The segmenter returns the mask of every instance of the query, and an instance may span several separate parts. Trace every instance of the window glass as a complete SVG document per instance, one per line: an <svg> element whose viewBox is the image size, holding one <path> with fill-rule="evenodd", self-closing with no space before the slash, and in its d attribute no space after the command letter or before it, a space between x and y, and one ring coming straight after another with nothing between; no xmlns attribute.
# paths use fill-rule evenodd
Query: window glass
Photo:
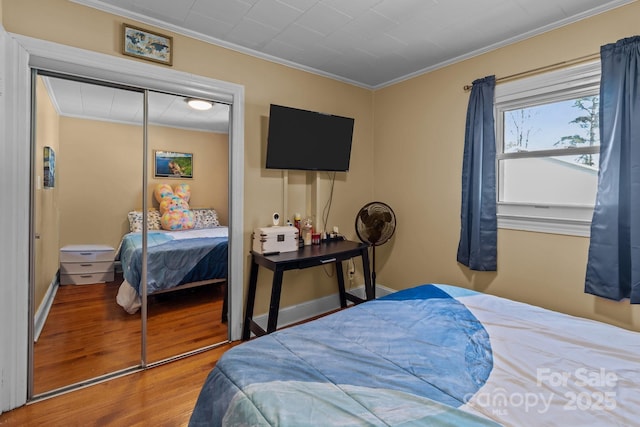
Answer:
<svg viewBox="0 0 640 427"><path fill-rule="evenodd" d="M589 96L504 111L504 153L510 153L543 150L559 150L567 148L580 148L599 145L599 95ZM575 161L593 166L593 155L582 155Z"/></svg>
<svg viewBox="0 0 640 427"><path fill-rule="evenodd" d="M599 99L598 95L584 97L507 110L503 112L503 156L499 156L499 202L594 206L596 192L599 154L593 150L599 146ZM519 153L510 157L511 153Z"/></svg>
<svg viewBox="0 0 640 427"><path fill-rule="evenodd" d="M597 168L582 163L581 156L571 155L567 156L550 156L500 160L498 164L500 177L503 184L500 188L499 202L524 203L554 205L578 205L593 206L595 202L598 172ZM593 162L597 164L599 156L598 154L589 154Z"/></svg>

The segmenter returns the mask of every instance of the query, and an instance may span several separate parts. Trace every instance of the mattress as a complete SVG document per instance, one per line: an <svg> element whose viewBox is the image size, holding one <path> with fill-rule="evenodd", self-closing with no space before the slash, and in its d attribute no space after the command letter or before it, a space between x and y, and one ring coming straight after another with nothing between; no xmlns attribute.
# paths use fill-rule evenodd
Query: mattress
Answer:
<svg viewBox="0 0 640 427"><path fill-rule="evenodd" d="M178 231L149 231L147 238L147 294L170 290L190 283L207 281L226 278L228 269L228 228L224 226L202 229ZM124 280L119 289L116 301L129 313L135 313L140 306L140 296L142 269L142 233L127 233L123 238L117 251L116 260L120 260L122 265Z"/></svg>

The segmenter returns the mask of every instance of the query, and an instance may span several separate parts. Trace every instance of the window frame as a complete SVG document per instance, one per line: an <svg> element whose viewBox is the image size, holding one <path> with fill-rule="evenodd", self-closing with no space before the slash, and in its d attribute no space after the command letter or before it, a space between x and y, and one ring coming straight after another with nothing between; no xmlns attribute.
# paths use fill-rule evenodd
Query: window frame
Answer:
<svg viewBox="0 0 640 427"><path fill-rule="evenodd" d="M596 154L600 152L599 146L532 151L528 152L503 153L504 139L504 112L511 110L599 94L601 69L600 61L594 61L496 85L494 107L496 142L496 192L498 228L589 237L594 205L573 205L509 202L500 202L502 179L499 160L583 154L589 153Z"/></svg>

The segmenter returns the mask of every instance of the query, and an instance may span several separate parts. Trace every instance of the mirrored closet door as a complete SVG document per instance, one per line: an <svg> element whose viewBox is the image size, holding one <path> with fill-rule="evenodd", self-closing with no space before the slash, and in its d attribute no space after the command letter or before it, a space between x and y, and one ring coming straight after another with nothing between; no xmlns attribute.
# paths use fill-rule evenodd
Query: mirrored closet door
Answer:
<svg viewBox="0 0 640 427"><path fill-rule="evenodd" d="M152 364L179 355L225 342L228 336L226 298L227 291L228 245L229 108L228 104L197 100L202 106L191 107L184 96L148 91L149 122L147 129L149 174L148 185L148 207L160 218L159 225L152 224L147 245L147 262L146 337L147 361Z"/></svg>
<svg viewBox="0 0 640 427"><path fill-rule="evenodd" d="M35 79L34 138L34 165L35 185L33 205L35 235L33 301L36 323L33 350L33 394L40 394L139 365L141 349L141 324L139 316L129 316L115 302L122 275L114 263L114 256L123 235L130 230L126 213L142 203L143 119L143 92L38 74Z"/></svg>
<svg viewBox="0 0 640 427"><path fill-rule="evenodd" d="M213 347L228 340L226 316L228 254L226 237L229 214L229 104L211 102L209 111L189 109L185 97L43 73L34 76L33 223L32 310L34 314L34 340L31 356L31 397L46 395ZM167 218L156 190L159 185L186 202L188 231L174 227L176 213L172 210Z"/></svg>

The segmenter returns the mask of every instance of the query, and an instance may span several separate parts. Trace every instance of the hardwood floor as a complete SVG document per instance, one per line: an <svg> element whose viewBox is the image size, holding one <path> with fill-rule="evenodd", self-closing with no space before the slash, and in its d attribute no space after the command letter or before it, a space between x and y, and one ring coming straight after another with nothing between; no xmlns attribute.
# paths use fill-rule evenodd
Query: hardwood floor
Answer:
<svg viewBox="0 0 640 427"><path fill-rule="evenodd" d="M183 426L187 424L201 388L208 374L223 353L241 342L227 343L207 351L143 371L130 374L29 404L0 415L0 426ZM38 367L42 388L50 387L62 378L87 376L87 369L96 371L86 360L92 357L64 356L65 352L52 343L44 344L48 338L64 333L65 329L76 329L81 322L78 316L67 312L74 305L58 303L58 297L35 350L41 352L37 358L42 358ZM96 305L93 309L78 308L77 312L88 318L97 317L111 319L114 323L107 335L95 338L95 343L83 342L81 338L68 340L68 348L84 349L91 348L93 353L106 355L105 367L116 360L134 361L134 355L125 351L128 347L124 342L114 344L116 340L124 340L128 337L131 345L139 340L139 327L130 326L139 321L139 315L128 315L117 305L118 311ZM169 295L159 298L150 305L151 317L167 318L165 328L149 331L165 337L164 344L158 344L159 355L168 348L176 349L188 343L193 344L194 339L183 339L186 317L198 316L196 307L201 306L206 298L200 294L203 290L186 293L181 303ZM89 298L80 295L82 291L105 295L106 301L113 301L119 281L98 288L70 287L59 294L61 300L74 300L76 308ZM207 315L198 323L207 324L214 317L218 326L215 336L226 338L226 326L219 323L222 307L222 293L214 287L210 301L205 303ZM46 363L45 354L52 357L59 352L58 368L53 361ZM60 316L63 326L53 321L59 312L66 313ZM178 312L175 304L184 304ZM96 324L89 322L95 331ZM191 310L191 314L181 312Z"/></svg>
<svg viewBox="0 0 640 427"><path fill-rule="evenodd" d="M141 360L141 313L127 314L116 302L115 297L122 279L118 274L113 282L78 286L72 285L60 286L42 332L34 347L34 394L38 395L67 385L139 365ZM147 360L150 364L173 356L227 340L227 325L221 322L224 285L214 284L148 297Z"/></svg>
<svg viewBox="0 0 640 427"><path fill-rule="evenodd" d="M167 426L183 426L187 424L201 388L209 372L223 353L239 342L235 342L183 359L155 367L145 371L132 374L44 400L21 407L0 415L0 426Z"/></svg>

